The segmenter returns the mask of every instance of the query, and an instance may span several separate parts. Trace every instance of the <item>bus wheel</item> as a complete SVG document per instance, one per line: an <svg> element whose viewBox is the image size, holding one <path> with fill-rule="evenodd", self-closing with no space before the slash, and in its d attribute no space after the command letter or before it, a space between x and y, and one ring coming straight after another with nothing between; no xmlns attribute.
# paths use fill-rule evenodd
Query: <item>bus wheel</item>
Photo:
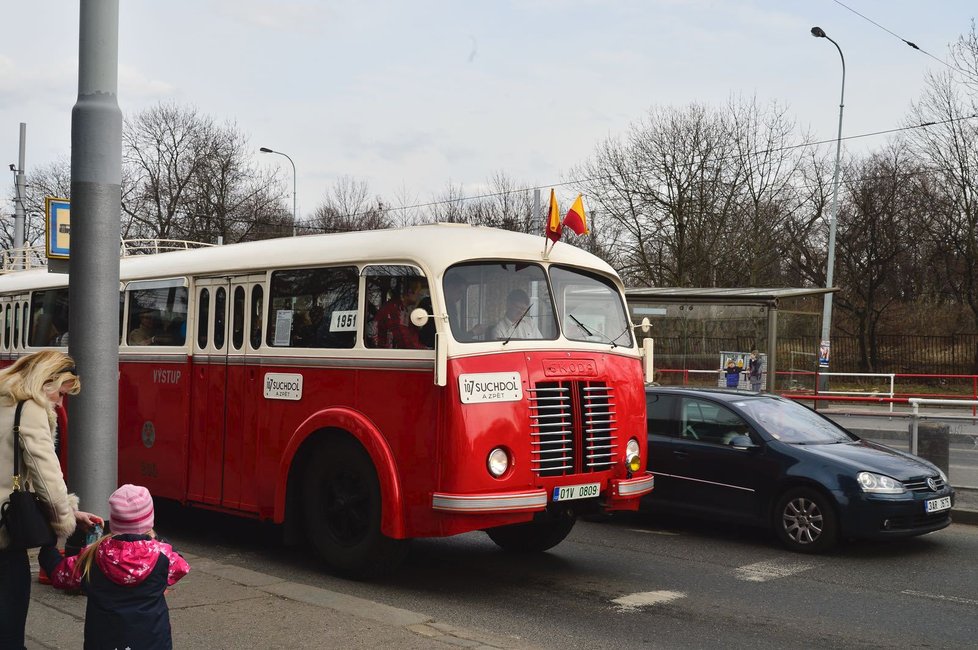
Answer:
<svg viewBox="0 0 978 650"><path fill-rule="evenodd" d="M572 517L555 520L539 522L531 522L498 527L485 530L491 540L505 551L520 553L537 553L545 551L555 546L565 539L575 524L576 519Z"/></svg>
<svg viewBox="0 0 978 650"><path fill-rule="evenodd" d="M373 577L393 570L406 554L408 542L387 537L380 531L382 507L379 483L375 469L366 451L356 441L341 439L318 446L306 470L303 485L306 530L311 542L327 564L338 574L357 579Z"/></svg>

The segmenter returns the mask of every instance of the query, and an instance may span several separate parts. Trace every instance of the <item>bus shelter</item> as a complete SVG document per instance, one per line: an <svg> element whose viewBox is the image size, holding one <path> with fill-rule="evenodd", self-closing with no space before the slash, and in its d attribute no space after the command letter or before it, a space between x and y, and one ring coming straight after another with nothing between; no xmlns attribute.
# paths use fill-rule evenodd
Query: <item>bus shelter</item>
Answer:
<svg viewBox="0 0 978 650"><path fill-rule="evenodd" d="M662 288L646 287L625 289L633 323L648 317L652 327L647 335L656 339L656 367L661 366L660 359L686 370L718 370L722 353L750 350L755 347L765 355L765 389L774 393L779 365L779 349L790 356L789 368L807 368L807 374L813 376L817 367L823 296L838 288Z"/></svg>

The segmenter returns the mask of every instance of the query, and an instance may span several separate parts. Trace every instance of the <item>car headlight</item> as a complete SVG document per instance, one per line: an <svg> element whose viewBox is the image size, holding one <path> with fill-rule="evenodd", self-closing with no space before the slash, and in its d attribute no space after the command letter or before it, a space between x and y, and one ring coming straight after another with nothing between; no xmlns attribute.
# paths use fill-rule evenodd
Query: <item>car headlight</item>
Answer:
<svg viewBox="0 0 978 650"><path fill-rule="evenodd" d="M942 469L938 468L939 475L945 484L949 484L949 482L948 478L946 474Z"/></svg>
<svg viewBox="0 0 978 650"><path fill-rule="evenodd" d="M625 457L627 469L631 472L637 472L641 470L642 462L639 452L639 444L636 438L630 438L626 445L626 452Z"/></svg>
<svg viewBox="0 0 978 650"><path fill-rule="evenodd" d="M490 473L493 477L498 478L506 472L510 463L509 457L505 449L498 447L491 451L487 459L487 467Z"/></svg>
<svg viewBox="0 0 978 650"><path fill-rule="evenodd" d="M870 472L860 472L857 476L857 480L862 490L867 493L886 494L901 494L906 492L904 485L899 481L887 476Z"/></svg>

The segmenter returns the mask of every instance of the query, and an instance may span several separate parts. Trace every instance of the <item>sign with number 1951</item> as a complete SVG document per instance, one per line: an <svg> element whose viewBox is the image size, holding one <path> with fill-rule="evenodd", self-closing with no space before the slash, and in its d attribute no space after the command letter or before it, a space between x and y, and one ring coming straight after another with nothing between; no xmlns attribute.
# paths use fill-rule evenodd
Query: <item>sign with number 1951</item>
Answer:
<svg viewBox="0 0 978 650"><path fill-rule="evenodd" d="M357 327L357 310L350 310L348 311L334 311L331 316L330 327L330 332L345 331L355 331Z"/></svg>

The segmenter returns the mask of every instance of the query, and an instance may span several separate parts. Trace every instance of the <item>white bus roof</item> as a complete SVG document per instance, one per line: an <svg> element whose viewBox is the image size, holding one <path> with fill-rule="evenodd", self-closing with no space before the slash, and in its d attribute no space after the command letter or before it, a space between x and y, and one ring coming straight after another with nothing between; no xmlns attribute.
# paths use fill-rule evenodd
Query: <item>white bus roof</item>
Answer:
<svg viewBox="0 0 978 650"><path fill-rule="evenodd" d="M412 263L438 278L448 266L468 260L493 259L543 260L544 237L480 226L442 223L394 229L292 237L121 258L120 279L124 281L152 278L240 274L272 268L283 268L350 263ZM65 285L67 277L41 269L0 275L0 293L11 293ZM546 261L593 269L618 277L613 268L601 259L566 242L558 242L548 253Z"/></svg>

